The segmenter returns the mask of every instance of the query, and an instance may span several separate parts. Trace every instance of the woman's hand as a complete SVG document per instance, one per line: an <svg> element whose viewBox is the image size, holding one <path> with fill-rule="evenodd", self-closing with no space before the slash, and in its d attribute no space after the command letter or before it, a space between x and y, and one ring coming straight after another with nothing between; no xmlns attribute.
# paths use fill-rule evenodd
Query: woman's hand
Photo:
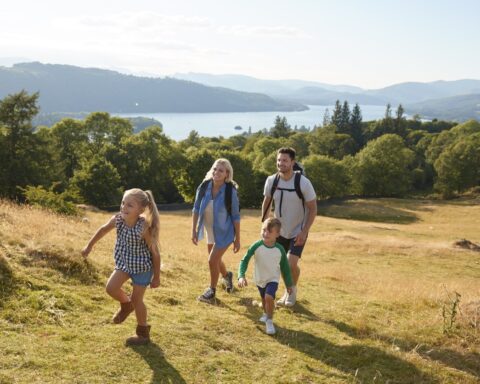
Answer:
<svg viewBox="0 0 480 384"><path fill-rule="evenodd" d="M196 245L198 244L198 237L197 232L194 228L192 231L192 235L191 239L193 244Z"/></svg>
<svg viewBox="0 0 480 384"><path fill-rule="evenodd" d="M239 238L235 238L234 243L233 249L234 253L237 253L240 249L240 240Z"/></svg>
<svg viewBox="0 0 480 384"><path fill-rule="evenodd" d="M243 277L238 279L238 287L242 288L247 286L248 284L247 280L245 280L247 279Z"/></svg>

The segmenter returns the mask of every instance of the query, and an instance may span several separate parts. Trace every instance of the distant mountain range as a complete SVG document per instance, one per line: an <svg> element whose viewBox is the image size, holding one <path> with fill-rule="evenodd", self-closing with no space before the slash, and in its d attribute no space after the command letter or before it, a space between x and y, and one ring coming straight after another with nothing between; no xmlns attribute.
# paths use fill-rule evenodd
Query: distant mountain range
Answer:
<svg viewBox="0 0 480 384"><path fill-rule="evenodd" d="M478 94L463 95L425 101L411 105L406 105L406 110L411 114L418 114L425 118L431 119L435 118L444 120L459 121L464 121L470 119L480 120L480 93Z"/></svg>
<svg viewBox="0 0 480 384"><path fill-rule="evenodd" d="M282 111L303 110L309 108L297 102L276 100L269 96L258 93L249 93L218 87L210 87L198 83L170 78L151 78L120 74L114 71L65 65L44 64L37 62L16 64L11 67L0 67L0 98L24 89L30 92L40 92L39 104L42 112L81 112L104 111L115 113L193 112L232 112L255 111Z"/></svg>
<svg viewBox="0 0 480 384"><path fill-rule="evenodd" d="M413 82L406 82L378 89L369 90L349 85L331 85L322 83L297 80L263 80L241 75L214 75L197 73L175 74L174 77L197 82L214 86L224 86L233 89L264 93L268 95L309 105L332 105L338 100L342 101L346 100L351 104L359 103L365 105L385 105L389 103L394 107L400 103L404 106L408 114L418 113L425 117L432 118L446 118L461 121L471 118L479 119L477 102L480 91L480 80L468 79L452 81L436 81L427 83Z"/></svg>
<svg viewBox="0 0 480 384"><path fill-rule="evenodd" d="M198 73L179 74L165 78L133 76L110 70L34 62L14 64L10 67L0 67L0 98L24 89L30 92L40 91L39 103L42 113L107 111L113 113L208 112L287 111L308 109L307 105L333 105L337 100L366 105L385 105L389 102L394 109L401 102L409 116L417 113L426 118L437 118L461 121L472 118L479 119L480 80L467 79L452 81L438 81L426 83L408 82L393 85L379 89L365 89L349 85L335 85L305 80L264 80L242 75L217 75Z"/></svg>

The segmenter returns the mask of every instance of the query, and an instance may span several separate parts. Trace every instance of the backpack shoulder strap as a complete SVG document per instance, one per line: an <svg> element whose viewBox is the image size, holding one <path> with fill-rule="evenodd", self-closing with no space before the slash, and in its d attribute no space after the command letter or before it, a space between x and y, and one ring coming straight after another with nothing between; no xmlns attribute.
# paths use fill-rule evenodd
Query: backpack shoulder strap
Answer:
<svg viewBox="0 0 480 384"><path fill-rule="evenodd" d="M270 192L270 197L267 204L264 209L264 210L262 214L262 222L265 221L266 218L268 214L270 207L271 204L273 200L273 195L275 192L279 183L280 175L281 174L277 173L274 178Z"/></svg>
<svg viewBox="0 0 480 384"><path fill-rule="evenodd" d="M296 192L298 197L302 200L303 203L305 203L304 197L302 192L301 190L300 183L302 175L300 171L296 171L295 174L294 184L295 192Z"/></svg>
<svg viewBox="0 0 480 384"><path fill-rule="evenodd" d="M273 195L277 189L280 178L280 174L278 173L277 173L272 184L271 191L270 190L270 195L271 199L273 199Z"/></svg>
<svg viewBox="0 0 480 384"><path fill-rule="evenodd" d="M232 182L228 182L226 183L225 196L225 206L228 213L231 217L232 207L232 200L233 190L234 186Z"/></svg>

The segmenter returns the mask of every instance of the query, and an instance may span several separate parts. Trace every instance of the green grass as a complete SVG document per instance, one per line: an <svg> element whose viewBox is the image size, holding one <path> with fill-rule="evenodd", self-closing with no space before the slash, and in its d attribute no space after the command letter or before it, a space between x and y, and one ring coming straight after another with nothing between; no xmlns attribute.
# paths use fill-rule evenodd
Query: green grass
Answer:
<svg viewBox="0 0 480 384"><path fill-rule="evenodd" d="M162 213L162 280L160 289L147 291L146 298L152 332L152 345L130 348L124 346L124 340L134 332L134 315L121 325L113 325L110 320L118 305L104 293L104 285L111 271L114 236L110 235L97 244L87 263L80 258L79 251L98 226L107 220L110 214L87 212L88 222L59 216L40 210L0 202L0 368L0 383L407 383L475 383L480 381L480 346L478 325L480 317L480 253L453 247L453 242L461 237L479 243L480 208L476 200L455 201L450 203L422 200L375 199L353 201L327 207L314 225L301 264L302 272L298 304L292 309L277 309L274 319L278 332L274 337L267 336L259 321L258 292L253 285L229 295L220 291L216 305L208 305L195 301L208 282L206 244L194 247L189 240L190 212ZM226 253L226 265L236 271L239 261L249 244L259 237L259 211L244 210L242 214L242 249L240 254ZM461 293L460 310L451 329L444 334L443 308L451 308L454 292ZM253 264L246 275L251 276Z"/></svg>

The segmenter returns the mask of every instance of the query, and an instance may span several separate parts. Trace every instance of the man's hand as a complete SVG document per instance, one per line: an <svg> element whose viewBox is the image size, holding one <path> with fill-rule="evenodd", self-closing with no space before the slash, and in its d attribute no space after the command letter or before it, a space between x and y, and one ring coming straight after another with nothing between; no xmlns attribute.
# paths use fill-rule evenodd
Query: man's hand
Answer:
<svg viewBox="0 0 480 384"><path fill-rule="evenodd" d="M245 280L247 279L242 277L238 279L238 287L241 288L246 287L248 284L247 280Z"/></svg>
<svg viewBox="0 0 480 384"><path fill-rule="evenodd" d="M294 244L296 246L300 246L304 245L305 242L308 235L308 232L304 230L303 230L296 236Z"/></svg>

